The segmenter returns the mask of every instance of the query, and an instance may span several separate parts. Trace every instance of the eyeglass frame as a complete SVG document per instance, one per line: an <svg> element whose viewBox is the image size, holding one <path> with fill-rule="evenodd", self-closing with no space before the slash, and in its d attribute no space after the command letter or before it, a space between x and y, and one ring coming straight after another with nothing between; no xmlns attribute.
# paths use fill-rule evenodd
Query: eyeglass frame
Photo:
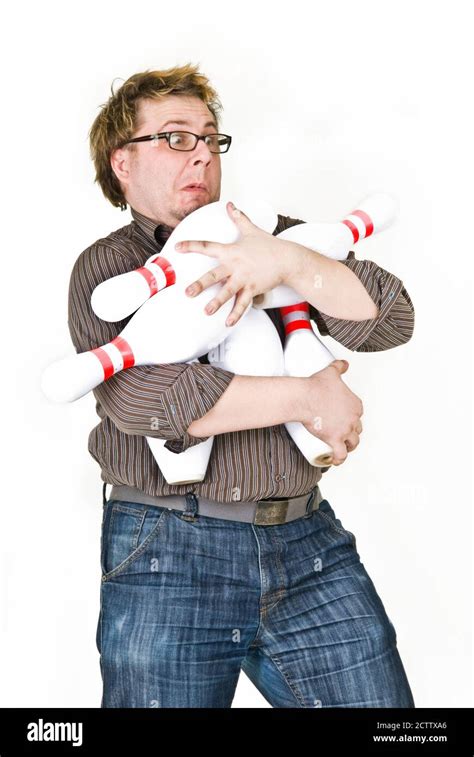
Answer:
<svg viewBox="0 0 474 757"><path fill-rule="evenodd" d="M217 135L225 137L229 140L227 146L226 150L215 152L211 150L209 151L213 154L225 154L229 149L233 138L229 135L217 132L215 133L200 135L184 130L175 130L167 132L159 133L133 138L121 144L122 147L127 144L161 139L165 138L170 149L181 152L192 151L196 149L199 140L204 140L208 137ZM183 133L190 134L196 138L196 142L193 148L184 150L179 149L170 145L170 136L175 133Z"/></svg>

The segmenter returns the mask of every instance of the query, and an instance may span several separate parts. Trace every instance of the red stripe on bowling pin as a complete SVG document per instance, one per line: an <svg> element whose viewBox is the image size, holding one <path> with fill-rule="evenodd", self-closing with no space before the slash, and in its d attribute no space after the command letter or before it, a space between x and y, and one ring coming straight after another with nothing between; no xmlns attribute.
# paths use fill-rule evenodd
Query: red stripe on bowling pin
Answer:
<svg viewBox="0 0 474 757"><path fill-rule="evenodd" d="M171 263L166 258L158 256L149 263L159 266L162 270L165 276L165 288L175 283L176 281L176 273ZM141 274L146 280L149 286L150 292L150 296L152 296L158 292L158 288L156 278L150 269L145 266L136 269L136 273Z"/></svg>
<svg viewBox="0 0 474 757"><path fill-rule="evenodd" d="M123 361L123 369L127 369L135 364L135 359L132 348L126 340L120 336L118 336L108 344L113 346L119 351ZM99 347L90 351L92 353L98 358L102 366L104 373L104 381L108 380L117 371L108 353L103 347Z"/></svg>
<svg viewBox="0 0 474 757"><path fill-rule="evenodd" d="M344 224L349 228L353 236L353 240L355 244L358 241L359 237L359 232L357 228L352 222L347 219L345 219L341 222Z"/></svg>
<svg viewBox="0 0 474 757"><path fill-rule="evenodd" d="M155 276L148 268L144 267L137 269L137 273L141 274L146 280L148 284L150 292L150 296L152 296L158 292L158 288Z"/></svg>
<svg viewBox="0 0 474 757"><path fill-rule="evenodd" d="M363 223L365 228L364 238L368 237L373 233L374 229L374 225L372 220L368 214L364 210L356 209L349 214L349 216L355 216L360 219ZM354 244L359 240L359 231L356 225L348 218L346 218L341 222L349 228L353 236Z"/></svg>
<svg viewBox="0 0 474 757"><path fill-rule="evenodd" d="M374 227L373 223L369 215L365 211L361 210L355 210L349 215L354 215L360 218L363 222L365 226L366 231L365 232L365 237L369 236L373 233Z"/></svg>
<svg viewBox="0 0 474 757"><path fill-rule="evenodd" d="M123 368L126 369L133 366L135 362L133 351L131 347L127 341L121 336L117 336L111 343L118 349L122 356L123 360Z"/></svg>
<svg viewBox="0 0 474 757"><path fill-rule="evenodd" d="M112 362L107 352L101 347L89 351L97 357L102 365L103 370L104 374L104 381L111 377L114 373L114 367Z"/></svg>
<svg viewBox="0 0 474 757"><path fill-rule="evenodd" d="M303 302L296 304L279 308L283 321L286 336L287 336L294 331L301 329L308 329L312 330L309 317L309 306L307 302ZM302 317L294 316L296 313L301 314Z"/></svg>

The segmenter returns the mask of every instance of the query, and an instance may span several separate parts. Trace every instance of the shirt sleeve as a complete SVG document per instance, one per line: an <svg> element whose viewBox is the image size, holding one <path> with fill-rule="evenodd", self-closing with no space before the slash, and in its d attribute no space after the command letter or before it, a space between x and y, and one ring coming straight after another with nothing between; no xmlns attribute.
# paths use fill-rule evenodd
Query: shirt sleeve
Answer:
<svg viewBox="0 0 474 757"><path fill-rule="evenodd" d="M155 365L134 366L116 374L95 388L93 394L113 423L126 434L141 435L166 439L165 448L177 453L208 439L210 436L198 437L190 435L187 430L192 421L200 418L212 408L226 389L235 374L223 369L199 363L167 363ZM70 280L68 303L68 325L72 341L77 352L84 352L109 342L121 332L131 317L112 323L104 321L96 316L90 304L91 292L101 282L116 275L137 269L139 263L118 250L104 243L96 243L81 254L74 265Z"/></svg>
<svg viewBox="0 0 474 757"><path fill-rule="evenodd" d="M401 280L371 260L359 260L355 258L354 252L350 251L348 257L341 261L356 274L379 310L377 318L358 321L347 320L326 315L310 304L310 316L315 322L322 335L329 335L349 349L360 352L372 352L386 350L399 346L409 341L414 331L414 308L410 297Z"/></svg>

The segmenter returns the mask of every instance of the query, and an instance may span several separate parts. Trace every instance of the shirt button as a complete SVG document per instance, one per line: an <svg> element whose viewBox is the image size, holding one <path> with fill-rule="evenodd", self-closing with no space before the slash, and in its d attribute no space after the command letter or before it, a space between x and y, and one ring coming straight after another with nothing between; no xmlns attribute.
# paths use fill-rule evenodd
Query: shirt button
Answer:
<svg viewBox="0 0 474 757"><path fill-rule="evenodd" d="M279 482L283 479L285 479L285 474L276 474L275 479L276 482Z"/></svg>

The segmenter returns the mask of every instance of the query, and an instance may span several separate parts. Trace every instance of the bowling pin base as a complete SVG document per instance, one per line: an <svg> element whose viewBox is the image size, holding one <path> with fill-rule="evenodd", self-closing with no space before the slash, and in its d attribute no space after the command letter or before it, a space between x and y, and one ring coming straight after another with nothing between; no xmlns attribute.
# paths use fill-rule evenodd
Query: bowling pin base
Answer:
<svg viewBox="0 0 474 757"><path fill-rule="evenodd" d="M328 454L324 455L320 455L320 456L316 458L315 462L313 464L317 467L323 467L332 465L332 454Z"/></svg>
<svg viewBox="0 0 474 757"><path fill-rule="evenodd" d="M166 439L146 437L150 449L167 483L171 485L191 484L204 481L213 444L213 436L205 441L191 447L181 453L175 453L165 448Z"/></svg>
<svg viewBox="0 0 474 757"><path fill-rule="evenodd" d="M332 465L332 456L333 452L330 446L309 432L304 425L298 422L287 422L285 426L289 434L298 448L309 463L315 467L326 467Z"/></svg>
<svg viewBox="0 0 474 757"><path fill-rule="evenodd" d="M170 485L183 485L196 483L204 481L205 474L199 473L194 474L190 474L189 478L185 480L180 479L177 477L175 478L170 475L167 479L167 483Z"/></svg>

